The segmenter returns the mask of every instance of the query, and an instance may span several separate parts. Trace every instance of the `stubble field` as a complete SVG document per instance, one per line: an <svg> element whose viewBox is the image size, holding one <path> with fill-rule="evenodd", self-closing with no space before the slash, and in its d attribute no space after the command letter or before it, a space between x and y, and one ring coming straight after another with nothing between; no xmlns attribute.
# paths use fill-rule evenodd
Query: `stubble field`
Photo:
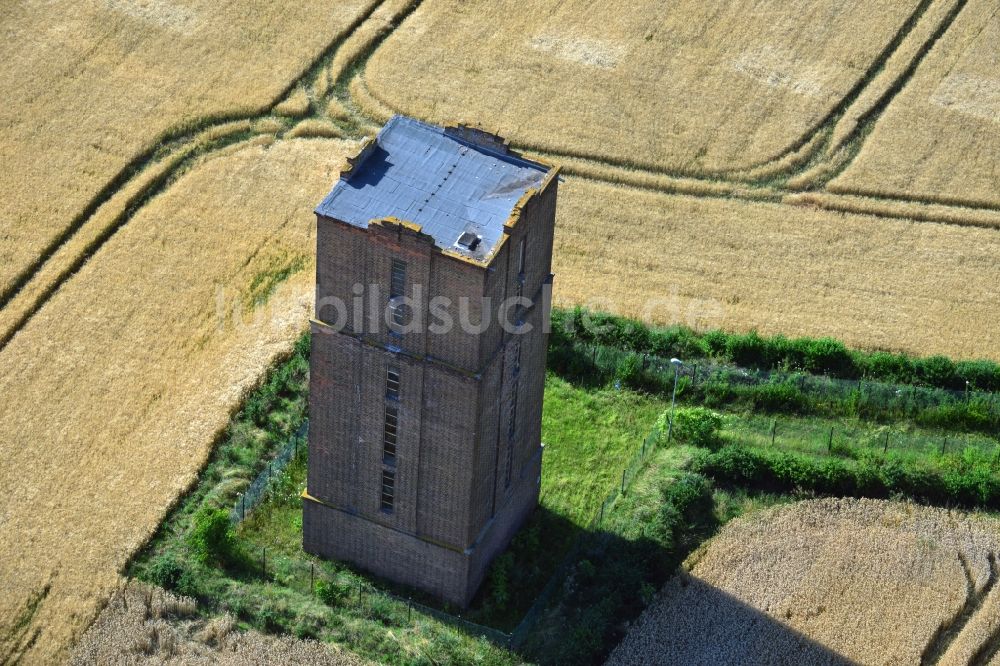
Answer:
<svg viewBox="0 0 1000 666"><path fill-rule="evenodd" d="M939 509L874 500L831 499L801 502L759 512L726 525L718 535L688 558L684 571L668 583L611 656L608 665L644 663L716 663L739 664L782 663L793 653L800 664L997 664L1000 630L997 551L1000 541L996 520Z"/></svg>
<svg viewBox="0 0 1000 666"><path fill-rule="evenodd" d="M312 292L312 208L329 189L344 154L391 112L406 111L431 120L467 120L508 135L517 147L564 164L554 263L557 304L585 303L666 323L844 338L850 344L965 357L1000 357L995 322L998 313L1000 180L990 49L997 16L986 0L925 0L900 3L763 2L706 9L705 3L645 4L629 10L406 0L293 5L109 0L84 3L26 3L3 15L2 79L8 99L0 114L0 382L0 488L0 588L0 657L40 663L64 657L118 582L119 571L194 477L239 398L306 325ZM227 311L235 308L254 324L217 328L219 293Z"/></svg>

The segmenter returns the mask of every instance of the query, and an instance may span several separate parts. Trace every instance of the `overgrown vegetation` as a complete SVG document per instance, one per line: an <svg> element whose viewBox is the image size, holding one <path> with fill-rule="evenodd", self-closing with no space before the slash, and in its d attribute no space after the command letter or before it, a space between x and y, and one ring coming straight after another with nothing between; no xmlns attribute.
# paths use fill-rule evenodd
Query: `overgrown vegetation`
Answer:
<svg viewBox="0 0 1000 666"><path fill-rule="evenodd" d="M921 426L961 432L976 431L990 434L1000 430L1000 394L988 392L963 392L905 384L833 378L800 371L773 370L749 370L741 366L716 364L729 358L697 356L719 347L701 347L699 342L716 334L699 337L684 328L651 329L628 320L601 314L611 323L583 333L574 322L584 311L559 311L554 319L548 359L550 369L574 381L599 386L609 382L668 398L674 387L674 369L667 360L675 354L689 360L678 379L678 399L714 408L766 413L858 418L883 423L909 421ZM932 364L956 366L948 358ZM654 350L642 353L634 349Z"/></svg>
<svg viewBox="0 0 1000 666"><path fill-rule="evenodd" d="M643 363L608 363L555 334L549 356L563 373L548 376L543 420L544 460L541 505L494 566L465 618L509 633L551 579L558 585L535 620L522 651L527 658L544 663L596 663L606 654L687 554L729 520L759 507L820 494L910 498L937 504L980 506L1000 501L995 439L979 435L950 434L952 444L939 447L936 432L908 426L909 433L894 432L891 450L884 442L885 426L863 422L789 416L777 421L750 413L716 411L697 402L712 404L687 381L682 383L671 429L667 386L672 389L672 373L665 369L654 392L633 391L637 376L656 376L656 368ZM201 600L211 612L230 611L249 627L334 641L361 655L399 664L426 657L441 662L508 663L514 655L420 611L410 611L402 596L434 605L433 599L370 577L343 564L312 559L301 551L301 499L306 473L305 457L294 459L265 500L235 531L229 525L228 513L247 481L305 417L308 338L301 339L289 359L278 366L238 413L196 489L177 509L133 571L142 578ZM603 499L623 482L622 471L650 429L660 432L660 445L641 472L603 513L596 529L589 528ZM579 368L599 368L582 382ZM784 408L793 411L804 404L801 397ZM620 351L614 359L637 357Z"/></svg>
<svg viewBox="0 0 1000 666"><path fill-rule="evenodd" d="M914 357L906 354L848 349L842 342L831 338L790 338L780 335L765 337L754 331L747 333L728 333L718 330L699 333L685 326L652 327L632 319L581 308L567 309L554 308L552 314L552 330L565 340L600 344L639 354L648 354L666 358L679 357L687 360L714 359L746 368L827 375L843 379L865 379L888 383L954 390L1000 391L1000 364L987 360L955 362L944 356Z"/></svg>

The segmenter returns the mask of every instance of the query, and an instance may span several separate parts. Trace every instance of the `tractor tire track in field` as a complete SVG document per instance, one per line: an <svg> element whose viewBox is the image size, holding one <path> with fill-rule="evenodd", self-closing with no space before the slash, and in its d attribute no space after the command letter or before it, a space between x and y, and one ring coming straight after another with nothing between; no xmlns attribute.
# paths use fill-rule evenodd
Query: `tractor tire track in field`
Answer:
<svg viewBox="0 0 1000 666"><path fill-rule="evenodd" d="M1000 576L995 553L988 553L989 573L988 580L980 590L976 591L974 576L965 555L960 552L958 557L966 579L966 601L957 615L948 624L941 624L924 649L921 656L921 666L933 666L939 663L946 654L949 648L980 610ZM990 641L980 648L980 652L986 649Z"/></svg>
<svg viewBox="0 0 1000 666"><path fill-rule="evenodd" d="M736 172L727 176L658 168L654 166L633 164L592 154L584 150L564 149L557 151L536 148L529 143L520 143L515 146L528 155L563 163L563 173L597 181L670 195L684 195L709 198L728 198L818 207L837 212L866 214L887 219L897 219L1000 230L1000 206L991 202L941 198L937 199L852 193L837 194L824 189L826 184L850 164L874 125L891 102L904 89L928 54L952 25L969 0L957 0L934 27L898 76L894 77L872 106L859 116L857 124L831 152L834 128L908 37L912 36L933 2L945 2L949 0L922 0L861 80L810 135L805 135L781 155L760 167L785 159L794 152L807 148L810 156L805 163L771 171L766 177L747 177ZM349 84L354 80L380 105L395 112L392 105L374 95L364 84L363 75L369 59L392 32L387 32L362 55L350 70L350 76L335 85L337 97L347 109L360 117L358 124L377 125L380 119L351 97ZM838 170L820 183L806 187L788 187L788 181L825 161L831 161ZM946 211L915 211L907 205L931 206L950 209ZM808 193L824 194L823 200L805 198ZM886 210L894 205L900 210Z"/></svg>
<svg viewBox="0 0 1000 666"><path fill-rule="evenodd" d="M154 146L135 158L102 188L85 209L0 298L0 314L46 265L112 198L147 169L187 148L204 133L231 123L274 119L285 127L277 132L247 131L220 137L197 149L148 184L130 200L124 210L79 253L58 270L51 282L40 287L7 327L0 318L0 351L65 282L151 199L165 190L196 161L235 143L270 134L280 141L293 122L319 118L332 121L347 138L359 138L377 127L379 119L371 116L351 97L351 82L361 78L373 54L420 5L422 0L404 1L390 16L387 26L374 32L331 80L328 69L335 56L383 8L390 7L392 0L380 0L369 5L345 30L338 34L300 76L287 85L280 96L260 114L225 114L204 118L167 133ZM852 196L843 198L827 193L831 200L821 202L797 200L788 196L803 193L784 186L789 178L816 164L815 156L824 154L831 141L832 129L912 31L934 0L922 0L859 81L813 131L798 140L770 164L806 147L812 161L757 180L646 168L610 160L581 151L533 151L529 144L517 147L544 159L567 160L563 172L583 178L665 194L817 206L844 212L858 212L859 201L867 200L879 204L894 203L941 204L960 210L1000 212L1000 206L959 201L945 203L895 197ZM959 0L903 72L858 123L850 137L865 136L889 103L908 83L925 56L950 27L968 0ZM880 210L868 212L879 217L996 228L1000 221L954 220L955 215L946 217ZM295 120L275 114L275 108L300 88L307 90L309 111ZM335 99L347 112L348 118L329 118L326 105ZM860 141L853 140L840 149L851 149L850 159L860 150Z"/></svg>
<svg viewBox="0 0 1000 666"><path fill-rule="evenodd" d="M202 135L225 125L242 121L251 122L272 118L286 125L290 122L274 114L274 109L301 85L315 80L325 69L341 45L387 1L377 0L372 3L327 45L297 78L287 85L273 102L257 114L238 113L209 116L185 123L165 133L146 150L135 157L101 188L86 206L30 265L15 278L11 287L0 294L0 314L6 309L59 252L91 222L100 209L148 169L191 147ZM50 283L40 286L8 326L0 325L0 351L61 286L151 199L161 193L198 160L237 142L268 134L251 130L217 138L197 148L133 195L124 208L105 229L100 230L77 254L55 269L55 274ZM279 139L283 131L274 136Z"/></svg>
<svg viewBox="0 0 1000 666"><path fill-rule="evenodd" d="M846 170L860 151L875 125L889 105L912 79L920 65L924 62L928 54L953 24L961 12L968 5L968 0L957 0L953 6L911 60L907 66L869 109L859 117L854 128L843 141L841 146L825 157L823 161L832 166L830 170L811 183L807 189L815 189L823 187ZM918 198L907 200L921 202ZM832 147L830 140L826 148Z"/></svg>

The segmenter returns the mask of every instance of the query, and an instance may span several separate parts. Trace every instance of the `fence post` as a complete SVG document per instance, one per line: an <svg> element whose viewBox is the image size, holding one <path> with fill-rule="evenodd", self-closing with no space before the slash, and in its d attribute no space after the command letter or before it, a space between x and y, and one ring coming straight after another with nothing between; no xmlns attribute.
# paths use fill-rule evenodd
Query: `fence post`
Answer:
<svg viewBox="0 0 1000 666"><path fill-rule="evenodd" d="M775 443L776 431L776 427L777 421L776 416L773 420L772 426L771 439L771 443L772 447L773 447Z"/></svg>
<svg viewBox="0 0 1000 666"><path fill-rule="evenodd" d="M359 580L359 588L358 605L360 609L360 607L362 603L362 584Z"/></svg>
<svg viewBox="0 0 1000 666"><path fill-rule="evenodd" d="M831 426L828 443L828 454L832 454L832 448L833 434L834 430Z"/></svg>
<svg viewBox="0 0 1000 666"><path fill-rule="evenodd" d="M943 440L941 450L941 454L945 454L947 447L947 445L948 441L946 436Z"/></svg>
<svg viewBox="0 0 1000 666"><path fill-rule="evenodd" d="M314 562L310 562L310 596L314 593Z"/></svg>
<svg viewBox="0 0 1000 666"><path fill-rule="evenodd" d="M887 429L885 437L884 449L883 453L887 453L889 442L889 432Z"/></svg>
<svg viewBox="0 0 1000 666"><path fill-rule="evenodd" d="M627 468L623 469L622 478L621 488L621 492L624 496L625 492L625 488L626 476Z"/></svg>
<svg viewBox="0 0 1000 666"><path fill-rule="evenodd" d="M604 510L604 504L603 501L600 509L600 513L598 521L598 526L602 525L603 520Z"/></svg>

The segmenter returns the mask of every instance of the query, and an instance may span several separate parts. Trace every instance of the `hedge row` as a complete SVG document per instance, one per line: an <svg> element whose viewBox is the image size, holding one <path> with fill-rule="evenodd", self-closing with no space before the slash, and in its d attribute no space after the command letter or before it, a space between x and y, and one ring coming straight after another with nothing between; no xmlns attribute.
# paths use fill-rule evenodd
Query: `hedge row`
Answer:
<svg viewBox="0 0 1000 666"><path fill-rule="evenodd" d="M698 333L684 326L654 328L632 319L578 308L554 309L552 313L553 334L575 340L606 345L643 354L652 354L669 358L675 356L683 359L710 358L749 368L768 370L800 371L848 379L862 379L956 390L972 389L986 391L1000 391L1000 364L986 360L955 362L944 356L917 357L880 351L869 352L849 349L841 342L831 338L787 338L781 335L766 337L755 332L736 334L714 331Z"/></svg>
<svg viewBox="0 0 1000 666"><path fill-rule="evenodd" d="M824 495L878 498L888 498L901 495L917 501L938 505L994 509L1000 508L1000 480L987 465L978 465L971 469L959 470L942 470L906 465L892 458L851 460L836 458L818 458L791 452L764 450L750 447L728 446L716 452L701 451L692 459L691 470L711 478L721 484L777 492L801 490Z"/></svg>
<svg viewBox="0 0 1000 666"><path fill-rule="evenodd" d="M720 370L695 382L688 376L681 377L678 396L687 404L698 404L713 408L747 409L754 412L858 418L878 422L909 420L921 426L953 431L994 433L1000 431L1000 401L992 394L971 394L968 398L945 391L920 387L833 382L805 374L773 375L760 381L752 380L740 372L724 372ZM557 334L550 337L547 364L550 370L574 381L600 385L614 382L630 388L669 397L673 388L673 372L669 365L646 363L641 354L604 347L598 348Z"/></svg>

